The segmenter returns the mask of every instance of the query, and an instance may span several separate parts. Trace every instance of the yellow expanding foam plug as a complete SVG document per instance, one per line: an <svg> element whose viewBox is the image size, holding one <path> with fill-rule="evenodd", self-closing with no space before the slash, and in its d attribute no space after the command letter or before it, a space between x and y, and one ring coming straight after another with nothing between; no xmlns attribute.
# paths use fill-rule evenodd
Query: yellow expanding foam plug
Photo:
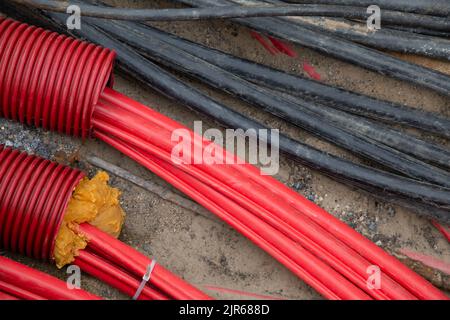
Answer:
<svg viewBox="0 0 450 320"><path fill-rule="evenodd" d="M54 252L54 257L57 267L61 268L67 264L71 263L78 254L78 250L83 250L87 245L87 239L72 230L76 230L75 226L86 222L111 235L117 238L120 234L125 218L125 214L119 203L120 191L108 185L109 177L106 172L100 172L92 179L85 178L79 183L75 190L69 203L60 229L56 240Z"/></svg>

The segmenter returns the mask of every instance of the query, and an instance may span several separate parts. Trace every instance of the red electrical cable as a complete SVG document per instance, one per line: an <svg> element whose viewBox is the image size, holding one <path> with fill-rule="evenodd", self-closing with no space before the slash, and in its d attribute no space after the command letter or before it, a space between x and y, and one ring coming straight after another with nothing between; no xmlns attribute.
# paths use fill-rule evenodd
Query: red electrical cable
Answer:
<svg viewBox="0 0 450 320"><path fill-rule="evenodd" d="M33 294L27 298L36 297L43 297L44 299L55 300L98 300L100 298L92 294L80 289L69 289L65 282L44 273L31 268L4 257L0 257L0 281L18 288L22 289L22 293L28 292ZM15 295L20 293L17 290L16 292L11 292ZM0 288L4 292L4 288Z"/></svg>
<svg viewBox="0 0 450 320"><path fill-rule="evenodd" d="M11 301L20 300L19 298L11 295L4 292L0 291L0 301L7 301L7 300Z"/></svg>
<svg viewBox="0 0 450 320"><path fill-rule="evenodd" d="M145 166L162 177L187 195L193 198L211 212L215 212L219 217L256 244L279 261L295 274L301 278L314 288L326 298L335 300L340 298L324 285L285 255L252 230L247 227L234 217L225 209L217 205L215 201L209 199L208 195L215 192L212 190L205 194L198 190L194 187L183 181L177 176L164 170L144 156L135 151L134 152L126 146L119 142L97 132L96 135L104 141L108 141L119 150L137 162Z"/></svg>
<svg viewBox="0 0 450 320"><path fill-rule="evenodd" d="M392 295L393 298L400 299L411 299L414 297L413 296L409 294L399 286L394 283L393 282L393 287L394 289ZM126 103L121 102L124 104L130 104L130 102L133 106L133 111L134 110L138 109L134 107L137 103L127 98L123 98L125 99L126 99ZM106 94L109 94L113 91L111 90L106 89L103 95L102 100ZM162 132L152 127L153 132L158 132L158 136L161 136ZM145 132L147 138L150 134L150 138L152 136L151 132ZM250 191L249 190L249 194L255 194L254 190ZM141 118L144 119L148 122L149 121L148 117L146 118ZM146 116L141 113L140 112L140 117ZM115 118L117 119L124 120L122 119L124 118L120 117ZM169 141L169 139L165 139L164 141ZM128 118L127 124L128 123L129 124L130 123ZM365 273L366 269L362 271ZM112 94L117 95L116 93L112 93ZM98 110L100 109L96 109L96 113ZM179 124L177 128L180 128ZM119 95L122 99L123 97ZM398 292L396 291L401 291L397 294ZM223 167L222 165L221 170ZM101 102L100 105L101 107ZM135 120L138 121L140 120Z"/></svg>
<svg viewBox="0 0 450 320"><path fill-rule="evenodd" d="M0 281L0 291L1 291L14 296L22 300L48 300L43 297L35 294L17 286L13 284L5 282L1 280Z"/></svg>

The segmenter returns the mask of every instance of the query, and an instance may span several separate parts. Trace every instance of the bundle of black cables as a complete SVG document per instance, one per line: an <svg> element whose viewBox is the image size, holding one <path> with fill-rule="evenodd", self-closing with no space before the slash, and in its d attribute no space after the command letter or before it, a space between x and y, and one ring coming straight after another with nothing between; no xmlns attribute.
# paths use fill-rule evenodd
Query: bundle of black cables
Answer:
<svg viewBox="0 0 450 320"><path fill-rule="evenodd" d="M335 4L353 6L364 6L377 5L386 9L415 13L419 14L440 16L447 17L450 15L450 2L447 0L394 0L396 1L388 0L287 0L284 2L306 4L310 3L317 4Z"/></svg>
<svg viewBox="0 0 450 320"><path fill-rule="evenodd" d="M398 203L446 223L450 223L450 182L448 170L450 166L450 153L442 147L425 142L382 124L344 112L318 102L319 99L332 101L336 96L346 102L349 110L358 108L358 103L395 114L394 105L297 77L222 53L179 38L143 24L102 20L85 18L82 29L74 32L79 36L117 51L119 66L122 70L166 95L206 115L231 128L258 129L264 126L213 100L155 64L158 63L194 77L234 95L271 113L358 154L376 161L395 173L372 168L347 161L326 153L282 135L279 148L289 156L340 181L359 188L386 200ZM302 99L296 91L284 86L283 81L291 82L293 76L302 85L303 91L307 91L307 98ZM437 119L438 127L446 133L450 127L450 120L422 112L426 119ZM46 20L61 25L65 22L65 15L47 13L35 16L39 19L49 17L54 20ZM405 123L422 128L422 119L410 115ZM432 131L440 131L431 120L425 127ZM326 88L325 97L320 95L318 88ZM278 80L273 83L267 82L273 75ZM19 13L32 12L22 7ZM384 115L393 122L397 119ZM286 92L274 91L284 88ZM409 108L403 107L406 115ZM377 114L363 111L372 115Z"/></svg>
<svg viewBox="0 0 450 320"><path fill-rule="evenodd" d="M325 5L316 3L310 4L287 4L280 1L260 1L234 0L231 4L217 8L213 6L196 9L181 8L169 9L133 9L98 6L84 3L81 7L84 16L113 19L121 20L156 21L189 20L235 18L285 16L322 16L364 20L371 16L366 10L366 6L344 6L339 3ZM440 31L450 31L450 22L441 16L422 15L399 11L383 10L383 20L388 24L427 28ZM30 5L36 8L65 13L71 2L48 0L13 0L16 4ZM239 6L240 2L246 6Z"/></svg>
<svg viewBox="0 0 450 320"><path fill-rule="evenodd" d="M193 20L219 18L232 18L239 23L272 35L292 41L299 44L375 71L430 88L448 96L450 89L450 77L436 71L415 65L360 45L360 43L377 48L423 55L436 58L450 59L450 41L441 38L414 34L419 30L428 30L428 34L447 35L450 31L450 20L446 16L412 13L407 11L419 8L421 13L434 6L425 4L420 0L416 1L402 10L400 6L383 1L377 3L383 7L382 17L383 29L376 32L370 32L347 19L366 20L370 14L367 10L368 1L353 1L343 2L323 1L323 3L290 5L280 0L175 0L198 8L162 9L129 9L94 5L90 3L73 1L71 3L80 5L83 15L103 18L127 20L165 20ZM12 0L16 3L29 5L41 9L63 12L67 10L70 2L46 0ZM320 21L316 19L297 19L293 16L333 17L341 20ZM444 11L449 7L439 0L435 0L434 8L441 6ZM384 28L385 24L394 28ZM287 18L279 16L292 16Z"/></svg>
<svg viewBox="0 0 450 320"><path fill-rule="evenodd" d="M273 36L278 38L287 40L300 45L351 63L392 77L410 82L436 91L444 95L450 95L450 76L431 69L419 66L394 57L388 54L367 47L341 37L333 33L325 31L317 26L295 23L286 20L281 17L258 17L254 18L237 18L231 20L253 29ZM234 4L239 4L252 5L259 2L252 0L175 0L178 2L196 7L227 6Z"/></svg>
<svg viewBox="0 0 450 320"><path fill-rule="evenodd" d="M283 20L306 28L310 27L339 36L347 40L369 46L373 48L411 54L415 54L437 59L450 60L450 32L428 29L423 27L399 25L389 25L387 21L383 18L381 22L381 29L375 30L371 30L367 28L367 21L358 21L336 17L326 17L322 16L314 17L291 17L282 17ZM279 0L265 0L264 2L277 5L285 3ZM383 17L384 9L380 14ZM349 10L353 10L350 6Z"/></svg>

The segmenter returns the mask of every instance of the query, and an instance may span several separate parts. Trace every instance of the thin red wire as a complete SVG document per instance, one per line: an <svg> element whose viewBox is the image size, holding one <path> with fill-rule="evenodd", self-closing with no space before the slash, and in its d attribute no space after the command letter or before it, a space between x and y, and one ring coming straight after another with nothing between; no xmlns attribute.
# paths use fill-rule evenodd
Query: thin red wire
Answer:
<svg viewBox="0 0 450 320"><path fill-rule="evenodd" d="M4 292L10 295L12 295L18 298L18 299L27 300L48 300L43 297L28 291L26 289L18 287L15 285L11 283L3 282L5 281L0 280L0 291Z"/></svg>
<svg viewBox="0 0 450 320"><path fill-rule="evenodd" d="M281 40L275 38L271 36L268 36L268 38L273 45L281 52L293 58L295 58L299 55L297 53L294 49L293 50L289 44L285 43Z"/></svg>

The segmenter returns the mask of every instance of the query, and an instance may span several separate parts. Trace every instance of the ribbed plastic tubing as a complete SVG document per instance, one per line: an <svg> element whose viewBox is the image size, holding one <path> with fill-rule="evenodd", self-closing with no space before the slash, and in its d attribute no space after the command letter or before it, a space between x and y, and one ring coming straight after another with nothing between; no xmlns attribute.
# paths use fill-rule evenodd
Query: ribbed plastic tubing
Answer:
<svg viewBox="0 0 450 320"><path fill-rule="evenodd" d="M56 163L48 160L9 148L0 145L0 248L43 260L52 260L55 241L69 201L75 188L84 176L82 172Z"/></svg>

